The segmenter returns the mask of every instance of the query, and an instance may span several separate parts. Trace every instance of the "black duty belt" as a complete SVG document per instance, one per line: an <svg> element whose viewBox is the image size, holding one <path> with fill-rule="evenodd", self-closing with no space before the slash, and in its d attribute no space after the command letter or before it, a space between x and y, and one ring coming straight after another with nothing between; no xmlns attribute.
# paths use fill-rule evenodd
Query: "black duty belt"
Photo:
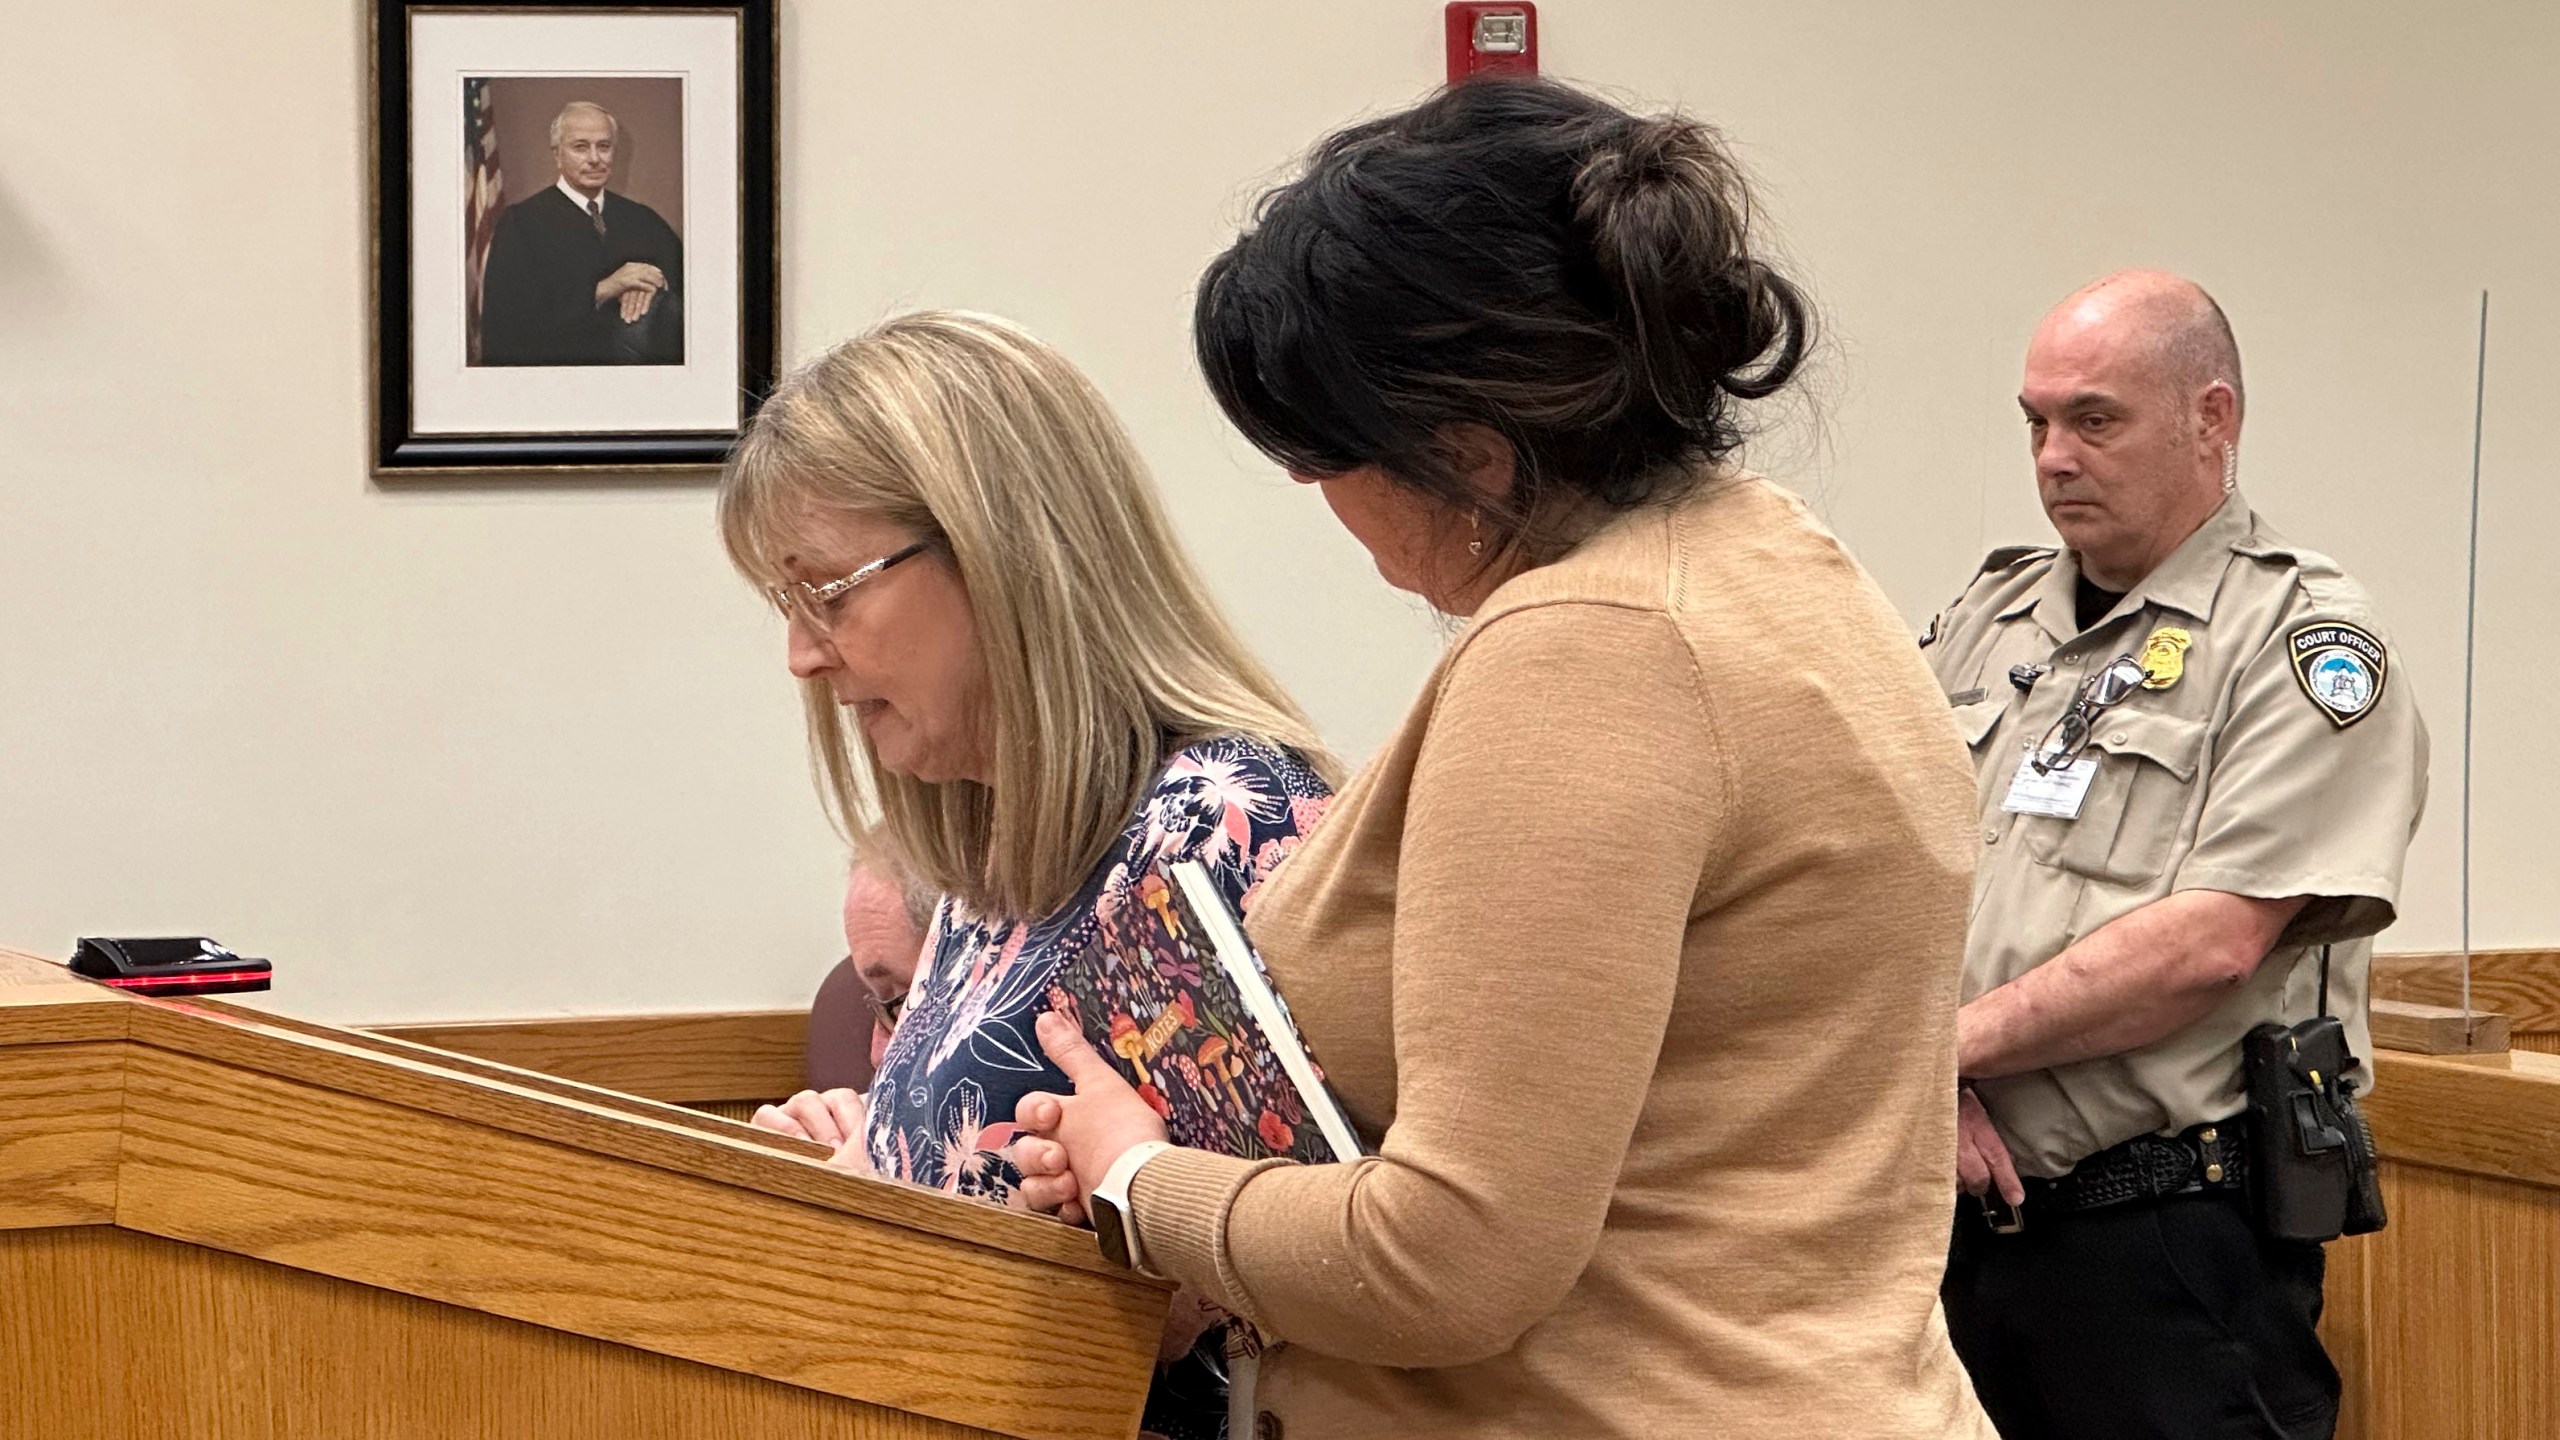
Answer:
<svg viewBox="0 0 2560 1440"><path fill-rule="evenodd" d="M2070 1173L2056 1179L2024 1178L2026 1201L2019 1209L2027 1217L2052 1217L2191 1194L2244 1194L2246 1179L2246 1117L2234 1117L2193 1127L2175 1135L2142 1135L2081 1160Z"/></svg>

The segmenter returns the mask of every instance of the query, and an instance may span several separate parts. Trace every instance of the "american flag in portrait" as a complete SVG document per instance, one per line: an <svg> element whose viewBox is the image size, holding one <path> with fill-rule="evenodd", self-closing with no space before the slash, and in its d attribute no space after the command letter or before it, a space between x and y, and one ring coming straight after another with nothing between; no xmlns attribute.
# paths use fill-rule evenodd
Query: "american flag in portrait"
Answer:
<svg viewBox="0 0 2560 1440"><path fill-rule="evenodd" d="M489 79L466 77L464 103L464 148L466 199L466 330L468 363L477 364L481 358L480 321L483 279L492 238L505 194Z"/></svg>

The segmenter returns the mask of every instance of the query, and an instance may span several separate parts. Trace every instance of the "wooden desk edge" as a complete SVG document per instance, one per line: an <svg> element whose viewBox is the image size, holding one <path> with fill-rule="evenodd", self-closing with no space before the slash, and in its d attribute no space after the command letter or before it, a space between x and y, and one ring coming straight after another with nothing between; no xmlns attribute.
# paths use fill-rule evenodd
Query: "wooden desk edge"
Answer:
<svg viewBox="0 0 2560 1440"><path fill-rule="evenodd" d="M1089 1237L1048 1222L846 1174L771 1148L772 1137L708 1117L380 1037L361 1036L211 1000L173 1002L139 998L67 977L48 961L15 955L0 990L0 1057L15 1057L8 1072L98 1103L51 1119L51 1137L76 1136L98 1153L86 1162L106 1189L85 1203L0 1218L11 1229L96 1225L124 1228L330 1275L339 1269L201 1226L168 1228L144 1193L145 1214L127 1214L136 1121L122 1092L124 1060L156 1054L393 1106L462 1127L476 1126L717 1185L772 1203L809 1205L910 1232L909 1243L1003 1257L1037 1275L1045 1265L1087 1273L1068 1287L1095 1294L1120 1293L1120 1314L1144 1291L1168 1289L1103 1262ZM749 1355L720 1355L541 1316L513 1317L896 1409L908 1405L811 1376L783 1373ZM1024 1419L1005 1409L952 1403L916 1411L1013 1434L1094 1436L1123 1432L1117 1419L1079 1415ZM157 1086L162 1122L190 1111L219 1126L230 1112L222 1103L190 1101L186 1086ZM494 1314L512 1313L386 1273L351 1277L366 1283ZM1128 1392L1131 1424L1144 1379L1142 1366ZM695 1212L706 1228L718 1229L716 1206ZM1054 1270L1040 1285L1059 1288L1068 1278ZM166 1201L168 1176L153 1178Z"/></svg>
<svg viewBox="0 0 2560 1440"><path fill-rule="evenodd" d="M763 1134L739 1135L736 1123L643 1101L612 1105L563 1091L585 1088L539 1076L516 1079L485 1073L497 1066L382 1037L346 1035L326 1027L229 1007L141 1000L132 1015L133 1039L156 1047L325 1086L870 1219L1031 1259L1107 1274L1125 1274L1105 1260L1089 1235L1051 1222L828 1168L816 1154L781 1155Z"/></svg>
<svg viewBox="0 0 2560 1440"><path fill-rule="evenodd" d="M809 1012L802 1010L720 1010L375 1024L363 1027L373 1032L532 1071L577 1079L622 1093L681 1103L774 1100L804 1087Z"/></svg>
<svg viewBox="0 0 2560 1440"><path fill-rule="evenodd" d="M2518 1051L2502 1057L2428 1056L2381 1050L2375 1057L2377 1084L2365 1104L2385 1159L2560 1188L2560 1056Z"/></svg>
<svg viewBox="0 0 2560 1440"><path fill-rule="evenodd" d="M57 962L0 948L0 995L21 1001L0 1007L0 1046L121 1040L328 1087L832 1210L1075 1270L1126 1277L1103 1257L1089 1234L1045 1220L833 1170L814 1147L783 1141L725 1120L380 1036L355 1033L212 1000L170 1001L132 997L69 976Z"/></svg>

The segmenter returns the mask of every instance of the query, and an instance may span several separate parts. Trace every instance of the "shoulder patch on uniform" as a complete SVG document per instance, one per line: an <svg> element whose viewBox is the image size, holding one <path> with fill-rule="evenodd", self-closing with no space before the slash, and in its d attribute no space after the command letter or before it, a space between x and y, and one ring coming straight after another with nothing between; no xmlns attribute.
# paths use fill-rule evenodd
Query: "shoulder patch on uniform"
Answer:
<svg viewBox="0 0 2560 1440"><path fill-rule="evenodd" d="M2341 730L2367 715L2383 695L2389 670L2386 646L2364 628L2344 622L2323 620L2299 625L2287 635L2287 651L2304 693L2318 711Z"/></svg>
<svg viewBox="0 0 2560 1440"><path fill-rule="evenodd" d="M2019 545L1996 548L1986 556L1977 574L1988 574L2009 569L2028 559L2055 555L2059 552L2053 547Z"/></svg>

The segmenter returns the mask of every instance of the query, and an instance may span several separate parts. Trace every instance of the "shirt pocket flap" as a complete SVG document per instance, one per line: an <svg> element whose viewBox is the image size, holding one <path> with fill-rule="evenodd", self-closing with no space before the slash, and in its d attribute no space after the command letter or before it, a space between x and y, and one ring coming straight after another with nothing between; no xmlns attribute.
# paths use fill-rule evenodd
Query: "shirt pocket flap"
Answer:
<svg viewBox="0 0 2560 1440"><path fill-rule="evenodd" d="M1995 729L2008 707L2011 697L2004 694L1991 696L1951 707L1950 713L1959 734L1968 746L1978 747Z"/></svg>
<svg viewBox="0 0 2560 1440"><path fill-rule="evenodd" d="M2124 708L2101 715L2093 728L2092 745L2110 753L2140 757L2160 767L2182 785L2192 782L2198 770L2207 730L2206 720Z"/></svg>
<svg viewBox="0 0 2560 1440"><path fill-rule="evenodd" d="M2209 731L2206 720L2128 708L2101 712L2090 740L2090 751L2104 756L2075 821L2039 825L2028 841L2029 853L2039 860L2108 883L2152 889L2166 869L2177 836L2183 832Z"/></svg>

